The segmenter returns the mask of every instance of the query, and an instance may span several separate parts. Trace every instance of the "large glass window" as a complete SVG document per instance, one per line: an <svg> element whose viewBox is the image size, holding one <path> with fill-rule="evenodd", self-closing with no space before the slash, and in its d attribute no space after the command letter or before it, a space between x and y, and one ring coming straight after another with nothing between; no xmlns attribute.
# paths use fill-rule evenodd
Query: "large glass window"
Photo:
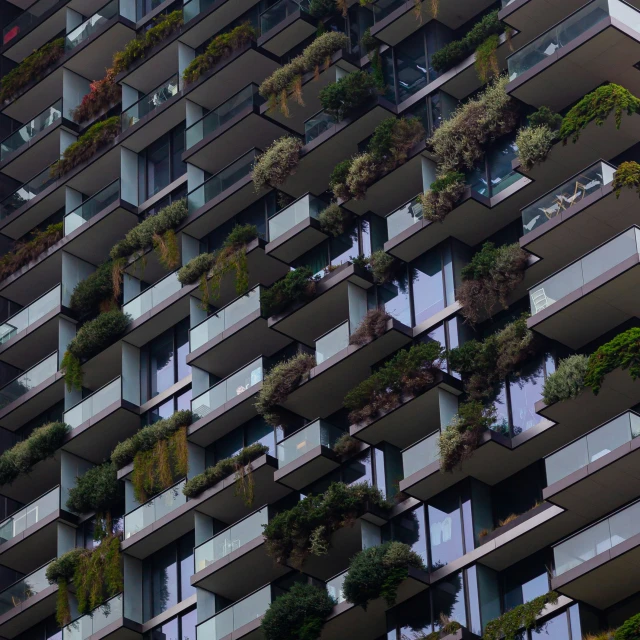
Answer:
<svg viewBox="0 0 640 640"><path fill-rule="evenodd" d="M549 576L547 568L552 565L552 556L550 550L545 549L526 558L508 568L501 573L501 577L504 602L504 610L507 611L532 600L539 596L543 595L549 591Z"/></svg>
<svg viewBox="0 0 640 640"><path fill-rule="evenodd" d="M500 138L492 144L485 157L467 176L467 182L471 185L471 189L487 197L493 197L522 178L522 175L512 170L512 161L517 158L518 152L514 133Z"/></svg>
<svg viewBox="0 0 640 640"><path fill-rule="evenodd" d="M175 617L153 629L144 636L144 640L196 640L197 610L194 608L185 613Z"/></svg>
<svg viewBox="0 0 640 640"><path fill-rule="evenodd" d="M269 447L269 454L275 457L275 434L274 427L268 424L261 416L257 416L246 423L228 433L220 438L206 449L206 462L207 466L212 466L221 460L234 456L243 448L251 445L255 443L259 443Z"/></svg>
<svg viewBox="0 0 640 640"><path fill-rule="evenodd" d="M431 572L436 570L464 555L466 551L470 551L474 548L465 549L465 528L473 532L473 527L470 510L465 507L470 505L470 497L467 491L457 487L452 487L429 501L427 506L431 564Z"/></svg>
<svg viewBox="0 0 640 640"><path fill-rule="evenodd" d="M146 412L142 417L142 422L144 426L150 425L162 419L166 419L173 415L177 411L190 410L190 403L192 395L192 391L190 387L189 389L173 396L161 404Z"/></svg>

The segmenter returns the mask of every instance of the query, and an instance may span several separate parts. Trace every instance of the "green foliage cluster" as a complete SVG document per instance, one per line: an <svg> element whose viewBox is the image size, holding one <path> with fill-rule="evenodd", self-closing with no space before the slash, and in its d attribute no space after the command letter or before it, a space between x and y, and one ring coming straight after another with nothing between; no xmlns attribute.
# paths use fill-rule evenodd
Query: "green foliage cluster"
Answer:
<svg viewBox="0 0 640 640"><path fill-rule="evenodd" d="M491 35L482 43L477 47L476 52L475 68L482 83L488 82L490 78L499 76L500 71L497 55L497 50L500 43L500 39L499 35Z"/></svg>
<svg viewBox="0 0 640 640"><path fill-rule="evenodd" d="M335 602L329 595L326 589L306 583L296 582L287 592L273 600L262 618L261 628L266 640L317 640L320 636L326 617L331 613Z"/></svg>
<svg viewBox="0 0 640 640"><path fill-rule="evenodd" d="M349 338L349 345L363 346L382 336L387 331L388 322L393 318L382 308L374 308L367 311L357 328L351 334Z"/></svg>
<svg viewBox="0 0 640 640"><path fill-rule="evenodd" d="M131 321L131 317L118 309L115 309L101 314L81 327L74 338L68 343L67 348L62 360L60 369L65 372L65 380L68 391L73 388L81 389L83 376L80 361L89 359L95 356L115 342L125 333L127 326Z"/></svg>
<svg viewBox="0 0 640 640"><path fill-rule="evenodd" d="M346 394L343 405L350 410L349 418L352 423L358 423L375 418L381 413L397 407L407 395L414 396L424 392L434 381L434 375L443 358L443 352L439 343L433 341L415 345L408 349L400 351L374 373Z"/></svg>
<svg viewBox="0 0 640 640"><path fill-rule="evenodd" d="M615 631L614 640L640 640L640 613L629 618Z"/></svg>
<svg viewBox="0 0 640 640"><path fill-rule="evenodd" d="M119 135L121 128L120 116L114 116L105 120L95 123L63 151L62 158L51 165L50 172L51 177L61 177L83 162L87 161L101 149L109 144Z"/></svg>
<svg viewBox="0 0 640 640"><path fill-rule="evenodd" d="M270 424L274 426L281 424L281 416L278 405L286 401L288 397L306 378L311 370L316 364L315 356L307 353L299 353L289 359L275 365L264 377L255 405L257 412Z"/></svg>
<svg viewBox="0 0 640 640"><path fill-rule="evenodd" d="M0 456L0 485L11 484L21 473L30 473L33 467L39 462L53 456L62 445L66 435L70 429L68 425L60 422L54 422L35 429L25 440L19 442Z"/></svg>
<svg viewBox="0 0 640 640"><path fill-rule="evenodd" d="M246 506L250 506L253 502L253 493L254 487L251 464L255 460L268 452L268 447L259 443L255 443L244 448L235 456L218 461L214 466L208 468L202 473L188 480L183 488L183 494L189 498L194 498L209 488L235 473L236 481L236 495L242 497Z"/></svg>
<svg viewBox="0 0 640 640"><path fill-rule="evenodd" d="M442 222L453 209L458 201L464 193L466 186L465 176L462 172L456 171L452 171L443 174L431 184L429 190L420 196L420 200L423 212L423 217L432 222Z"/></svg>
<svg viewBox="0 0 640 640"><path fill-rule="evenodd" d="M360 451L360 441L353 437L348 433L345 432L336 440L332 448L333 452L342 457L351 457Z"/></svg>
<svg viewBox="0 0 640 640"><path fill-rule="evenodd" d="M323 494L306 496L291 509L277 513L264 528L267 552L276 561L282 564L288 563L299 569L309 555L322 555L328 552L333 533L343 527L351 524L365 513L370 504L386 510L392 506L385 501L379 490L366 483L348 485L333 482Z"/></svg>
<svg viewBox="0 0 640 640"><path fill-rule="evenodd" d="M103 513L108 512L120 505L124 496L123 485L117 481L117 470L114 464L109 461L88 470L84 475L77 478L75 486L70 489L66 506L70 511L81 514L92 512Z"/></svg>
<svg viewBox="0 0 640 640"><path fill-rule="evenodd" d="M178 279L183 285L187 285L195 283L204 275L206 275L213 266L215 262L215 254L211 253L203 253L193 258L178 271Z"/></svg>
<svg viewBox="0 0 640 640"><path fill-rule="evenodd" d="M49 248L58 242L64 236L63 222L49 225L43 230L34 230L32 239L18 242L14 245L14 249L0 258L0 280L8 277L37 258Z"/></svg>
<svg viewBox="0 0 640 640"><path fill-rule="evenodd" d="M70 307L80 321L84 321L97 316L100 312L108 310L115 302L113 279L113 264L110 260L98 266L96 270L85 279L79 282L74 289L70 301Z"/></svg>
<svg viewBox="0 0 640 640"><path fill-rule="evenodd" d="M614 115L616 128L620 128L624 113L630 116L640 112L640 100L623 87L612 83L600 87L585 96L567 113L563 119L558 136L565 144L570 137L575 144L579 138L581 133L591 121L595 121L596 125L602 126L612 112Z"/></svg>
<svg viewBox="0 0 640 640"><path fill-rule="evenodd" d="M543 105L538 109L527 117L528 122L531 127L547 126L551 131L556 131L561 127L563 119L561 115L552 110L548 107Z"/></svg>
<svg viewBox="0 0 640 640"><path fill-rule="evenodd" d="M381 597L385 599L389 607L394 606L399 585L408 577L409 567L426 570L421 557L407 545L401 542L393 541L365 549L354 556L351 561L348 572L343 585L343 590L347 600L366 609L369 602Z"/></svg>
<svg viewBox="0 0 640 640"><path fill-rule="evenodd" d="M254 164L252 176L256 192L269 188L274 188L282 184L295 172L300 160L300 151L303 146L302 140L291 136L283 136L272 143L257 159Z"/></svg>
<svg viewBox="0 0 640 640"><path fill-rule="evenodd" d="M483 640L516 640L520 635L522 629L528 630L534 627L537 623L537 618L542 612L545 607L550 604L555 605L558 601L558 594L552 591L521 605L515 607L487 624L484 631Z"/></svg>
<svg viewBox="0 0 640 640"><path fill-rule="evenodd" d="M65 38L58 38L35 50L18 65L3 76L0 86L0 102L7 102L15 98L24 87L32 81L42 79L48 69L60 59L65 54Z"/></svg>
<svg viewBox="0 0 640 640"><path fill-rule="evenodd" d="M331 236L336 237L343 235L347 229L347 225L350 221L351 217L347 211L334 202L327 206L318 216L318 220L320 224L321 230Z"/></svg>
<svg viewBox="0 0 640 640"><path fill-rule="evenodd" d="M635 189L640 197L640 165L634 161L628 161L620 164L615 172L612 187L617 198L619 198L623 188Z"/></svg>
<svg viewBox="0 0 640 640"><path fill-rule="evenodd" d="M319 97L322 108L324 112L339 121L350 116L358 109L371 99L375 85L375 80L372 75L360 69L341 78L334 83L330 83L320 91Z"/></svg>
<svg viewBox="0 0 640 640"><path fill-rule="evenodd" d="M316 281L313 277L313 273L309 267L301 267L290 271L282 278L275 283L268 289L263 290L261 294L261 303L262 313L267 317L281 313L291 305L301 302L305 302L309 300L315 295L316 285Z"/></svg>
<svg viewBox="0 0 640 640"><path fill-rule="evenodd" d="M557 370L547 377L544 383L542 397L544 401L547 405L557 402L577 397L584 388L584 381L588 370L589 362L589 357L585 355L573 355L560 361Z"/></svg>
<svg viewBox="0 0 640 640"><path fill-rule="evenodd" d="M198 80L201 76L222 61L230 57L233 53L253 40L257 38L256 30L247 22L236 27L230 31L219 35L213 38L204 52L192 60L183 72L183 78L186 84L191 84Z"/></svg>
<svg viewBox="0 0 640 640"><path fill-rule="evenodd" d="M524 127L518 131L516 138L516 143L518 150L518 156L520 163L525 171L529 171L537 164L541 163L547 158L548 154L557 138L557 133L545 124L540 125Z"/></svg>

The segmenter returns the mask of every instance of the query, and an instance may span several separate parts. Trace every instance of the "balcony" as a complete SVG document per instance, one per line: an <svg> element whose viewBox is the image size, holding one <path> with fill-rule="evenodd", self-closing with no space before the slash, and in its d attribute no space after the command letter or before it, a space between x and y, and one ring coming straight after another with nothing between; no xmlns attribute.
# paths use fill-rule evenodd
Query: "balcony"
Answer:
<svg viewBox="0 0 640 640"><path fill-rule="evenodd" d="M60 157L60 135L52 135L54 128L62 122L63 101L59 98L54 104L49 106L43 111L3 140L0 144L0 165L4 173L19 181L24 182L32 176L34 167L48 166Z"/></svg>
<svg viewBox="0 0 640 640"><path fill-rule="evenodd" d="M123 640L142 636L138 629L127 623L128 622L124 617L124 601L123 594L118 594L88 614L77 619L62 629L62 640L87 640L93 637L108 637L115 640L122 638Z"/></svg>
<svg viewBox="0 0 640 640"><path fill-rule="evenodd" d="M123 131L127 130L135 125L156 109L178 94L178 75L174 74L168 80L151 92L146 95L122 112L121 117Z"/></svg>
<svg viewBox="0 0 640 640"><path fill-rule="evenodd" d="M640 315L640 310L634 292L640 272L636 267L640 264L640 229L634 226L530 289L529 293L532 315L527 322L529 327L546 336L576 349L584 345L629 319Z"/></svg>
<svg viewBox="0 0 640 640"><path fill-rule="evenodd" d="M260 14L260 30L261 36L258 42L260 46L276 56L282 56L317 31L317 21L309 13L309 0L279 0Z"/></svg>
<svg viewBox="0 0 640 640"><path fill-rule="evenodd" d="M223 377L233 372L240 363L250 361L261 355L271 356L291 341L279 333L268 328L267 320L262 316L260 301L263 288L259 285L215 312L205 320L190 330L190 353L187 359L187 364L201 368L217 376Z"/></svg>
<svg viewBox="0 0 640 640"><path fill-rule="evenodd" d="M634 569L640 562L640 502L636 502L579 532L554 546L553 550L555 569L554 576L551 581L553 589L572 598L585 602L599 609L604 609L637 592L636 574Z"/></svg>
<svg viewBox="0 0 640 640"><path fill-rule="evenodd" d="M545 458L547 485L543 493L544 498L589 520L600 517L609 510L637 498L640 493L633 479L639 478L638 465L640 446L640 415L630 411L622 414Z"/></svg>
<svg viewBox="0 0 640 640"><path fill-rule="evenodd" d="M508 71L510 79L507 92L528 104L538 107L545 105L558 112L607 80L622 84L635 95L640 88L640 83L635 78L633 70L640 54L640 13L633 7L620 0L593 0L570 16L517 51L508 58ZM569 76L572 82L565 81Z"/></svg>
<svg viewBox="0 0 640 640"><path fill-rule="evenodd" d="M312 194L306 194L268 219L269 241L266 247L266 252L284 262L290 263L329 237L321 230L318 216L328 205Z"/></svg>
<svg viewBox="0 0 640 640"><path fill-rule="evenodd" d="M325 420L316 420L286 438L277 445L278 469L274 476L276 480L296 490L300 490L339 467L339 456L333 452L333 445L345 433Z"/></svg>
<svg viewBox="0 0 640 640"><path fill-rule="evenodd" d="M47 566L43 566L10 586L0 593L0 632L4 638L12 638L20 634L55 612L55 602L57 590L57 585L51 586L46 578L46 570Z"/></svg>
<svg viewBox="0 0 640 640"><path fill-rule="evenodd" d="M260 585L268 584L288 572L287 568L275 562L266 552L264 547L263 528L269 522L269 508L266 506L241 520L195 548L195 572L191 579L192 585L215 593L231 600L236 600L260 587Z"/></svg>
<svg viewBox="0 0 640 640"><path fill-rule="evenodd" d="M45 383L57 373L58 369L58 354L55 352L25 372L21 374L0 389L0 409L5 410L12 404L23 398L27 394Z"/></svg>
<svg viewBox="0 0 640 640"><path fill-rule="evenodd" d="M139 418L137 406L126 400L127 394L123 387L122 377L118 377L92 393L77 404L63 413L63 421L72 428L71 438L65 445L65 449L96 464L102 462L103 452L114 448L116 444L131 436L139 426Z"/></svg>

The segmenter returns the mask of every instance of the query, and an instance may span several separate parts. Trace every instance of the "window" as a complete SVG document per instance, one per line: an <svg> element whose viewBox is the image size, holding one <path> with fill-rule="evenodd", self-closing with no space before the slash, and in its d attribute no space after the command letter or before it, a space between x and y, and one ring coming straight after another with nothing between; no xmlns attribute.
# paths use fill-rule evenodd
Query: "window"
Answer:
<svg viewBox="0 0 640 640"><path fill-rule="evenodd" d="M145 635L144 640L196 640L197 610L194 608L183 614L175 617L153 629L149 633Z"/></svg>
<svg viewBox="0 0 640 640"><path fill-rule="evenodd" d="M143 561L143 613L145 622L156 616L189 597L197 591L190 584L190 578L193 573L195 536L193 531L176 541L166 546ZM179 633L176 627L175 633Z"/></svg>
<svg viewBox="0 0 640 640"><path fill-rule="evenodd" d="M547 593L550 589L549 584L549 577L547 567L552 566L552 555L549 549L545 549L534 554L509 567L501 573L501 578L504 602L502 607L507 611Z"/></svg>
<svg viewBox="0 0 640 640"><path fill-rule="evenodd" d="M255 443L259 443L269 447L269 454L275 457L275 436L274 427L268 424L261 416L257 416L246 423L220 438L206 449L206 462L207 466L213 466L219 461L233 456L240 452L240 450Z"/></svg>
<svg viewBox="0 0 640 640"><path fill-rule="evenodd" d="M455 487L443 492L429 501L427 507L429 534L430 568L434 571L459 558L474 548L472 535L473 527L470 508L470 495L463 484L462 487ZM472 532L470 545L468 532Z"/></svg>
<svg viewBox="0 0 640 640"><path fill-rule="evenodd" d="M189 327L189 317L185 319L150 342L141 349L141 399L143 403L161 393L178 381L190 374L190 368L186 363L186 357L189 351L188 331Z"/></svg>
<svg viewBox="0 0 640 640"><path fill-rule="evenodd" d="M471 185L471 189L482 195L490 198L496 195L522 178L522 175L512 170L512 160L516 159L518 155L517 147L515 143L515 133L503 137L493 143L487 153L483 161L468 174L467 182Z"/></svg>
<svg viewBox="0 0 640 640"><path fill-rule="evenodd" d="M144 219L156 214L169 205L181 199L186 197L187 191L187 184L185 183L167 195L163 197L143 212L142 216Z"/></svg>
<svg viewBox="0 0 640 640"><path fill-rule="evenodd" d="M190 387L189 389L173 396L161 404L146 412L142 417L142 425L147 426L153 424L159 420L168 418L178 411L186 410L190 410L190 403L192 396L192 391Z"/></svg>
<svg viewBox="0 0 640 640"><path fill-rule="evenodd" d="M62 640L62 631L56 622L54 614L53 615L35 624L25 631L16 637L16 640Z"/></svg>
<svg viewBox="0 0 640 640"><path fill-rule="evenodd" d="M401 542L410 546L422 559L425 565L428 566L427 545L427 537L424 505L421 505L411 511L407 511L393 518L390 522L383 526L382 534L384 542L391 540Z"/></svg>

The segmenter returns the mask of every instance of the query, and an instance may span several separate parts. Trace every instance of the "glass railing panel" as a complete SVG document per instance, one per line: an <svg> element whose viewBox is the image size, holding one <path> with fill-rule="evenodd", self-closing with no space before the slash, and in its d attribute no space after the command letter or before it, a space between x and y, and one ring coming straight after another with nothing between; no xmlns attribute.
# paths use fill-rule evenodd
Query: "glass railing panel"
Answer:
<svg viewBox="0 0 640 640"><path fill-rule="evenodd" d="M7 197L0 204L0 219L6 218L41 193L48 187L56 181L56 176L51 174L49 166L44 170Z"/></svg>
<svg viewBox="0 0 640 640"><path fill-rule="evenodd" d="M135 124L141 119L170 99L178 93L179 87L178 76L174 75L157 88L146 95L124 111L121 116L122 126L123 132Z"/></svg>
<svg viewBox="0 0 640 640"><path fill-rule="evenodd" d="M508 6L514 2L516 0L501 0L501 7L504 8Z"/></svg>
<svg viewBox="0 0 640 640"><path fill-rule="evenodd" d="M0 615L3 615L22 604L27 600L41 592L50 586L46 576L46 566L44 566L9 587L0 593Z"/></svg>
<svg viewBox="0 0 640 640"><path fill-rule="evenodd" d="M378 22L400 7L404 6L406 4L406 0L379 0L371 6L373 10L374 22Z"/></svg>
<svg viewBox="0 0 640 640"><path fill-rule="evenodd" d="M90 419L112 404L120 400L122 396L122 381L120 376L114 380L95 392L67 411L65 411L63 421L73 429Z"/></svg>
<svg viewBox="0 0 640 640"><path fill-rule="evenodd" d="M215 0L190 0L183 6L183 20L185 24L190 20L196 17L201 13L205 11L217 1Z"/></svg>
<svg viewBox="0 0 640 640"><path fill-rule="evenodd" d="M322 420L318 420L291 435L277 445L277 455L280 468L289 463L297 459L318 446L324 446L328 448L332 448L336 441L345 433L333 425Z"/></svg>
<svg viewBox="0 0 640 640"><path fill-rule="evenodd" d="M58 370L58 357L57 352L55 352L36 365L5 385L0 391L0 408L3 408L12 402L16 400L55 374Z"/></svg>
<svg viewBox="0 0 640 640"><path fill-rule="evenodd" d="M190 331L190 351L192 352L216 337L223 332L253 313L260 310L260 287L258 286L247 293L216 312Z"/></svg>
<svg viewBox="0 0 640 640"><path fill-rule="evenodd" d="M65 236L69 234L103 211L109 206L118 200L120 196L120 180L119 178L88 199L78 207L65 215L64 222L64 230Z"/></svg>
<svg viewBox="0 0 640 640"><path fill-rule="evenodd" d="M640 436L640 416L634 413L628 412L612 420L556 452L545 458L545 464L548 486L595 461L626 443Z"/></svg>
<svg viewBox="0 0 640 640"><path fill-rule="evenodd" d="M258 94L258 85L250 84L221 105L212 110L202 118L188 128L185 133L186 146L187 150L228 122L241 112L251 106L258 106L264 103L264 99Z"/></svg>
<svg viewBox="0 0 640 640"><path fill-rule="evenodd" d="M83 616L77 619L62 629L62 640L85 640L118 620L123 618L124 614L123 603L123 595L119 594L95 609L89 614Z"/></svg>
<svg viewBox="0 0 640 640"><path fill-rule="evenodd" d="M408 202L386 217L388 232L388 238L390 239L398 235L418 221L423 218L423 211L421 202L418 197Z"/></svg>
<svg viewBox="0 0 640 640"><path fill-rule="evenodd" d="M293 14L300 10L307 12L309 5L308 0L280 0L260 14L260 21L261 33L264 34L278 25L285 20L288 16Z"/></svg>
<svg viewBox="0 0 640 640"><path fill-rule="evenodd" d="M125 516L125 539L157 521L172 512L180 506L186 503L187 499L182 490L185 486L186 480L182 481L158 495Z"/></svg>
<svg viewBox="0 0 640 640"><path fill-rule="evenodd" d="M318 198L310 194L307 194L277 213L268 220L269 232L269 241L273 241L302 221L311 218L317 219L320 213L327 205Z"/></svg>
<svg viewBox="0 0 640 640"><path fill-rule="evenodd" d="M135 320L151 310L156 306L181 289L182 285L178 279L177 271L169 274L152 286L148 288L130 301L123 305L122 311L127 314L131 315L132 319Z"/></svg>
<svg viewBox="0 0 640 640"><path fill-rule="evenodd" d="M349 571L346 571L333 578L326 583L326 588L329 595L331 597L339 604L347 600L344 594L343 585L347 575Z"/></svg>
<svg viewBox="0 0 640 640"><path fill-rule="evenodd" d="M508 71L510 80L513 80L571 43L591 28L610 16L609 6L617 0L594 0L528 44L523 47L508 58Z"/></svg>
<svg viewBox="0 0 640 640"><path fill-rule="evenodd" d="M336 118L322 111L305 121L304 126L305 143L306 145L336 124Z"/></svg>
<svg viewBox="0 0 640 640"><path fill-rule="evenodd" d="M638 229L634 227L628 230L601 246L570 266L535 286L529 291L532 316L536 314L562 298L575 291L633 255L639 252Z"/></svg>
<svg viewBox="0 0 640 640"><path fill-rule="evenodd" d="M60 502L60 488L56 487L50 491L13 514L0 524L0 545L12 539L30 527L36 524L58 509Z"/></svg>
<svg viewBox="0 0 640 640"><path fill-rule="evenodd" d="M203 184L197 187L187 195L189 212L192 212L219 195L224 191L232 186L252 172L254 162L256 158L256 151L252 150L216 174L207 179Z"/></svg>
<svg viewBox="0 0 640 640"><path fill-rule="evenodd" d="M0 325L0 344L3 344L33 324L61 304L61 285L59 285L45 294L28 306L22 309Z"/></svg>
<svg viewBox="0 0 640 640"><path fill-rule="evenodd" d="M349 322L348 320L320 338L316 342L316 362L318 365L349 346Z"/></svg>
<svg viewBox="0 0 640 640"><path fill-rule="evenodd" d="M603 186L612 183L616 168L607 163L598 162L570 180L557 187L538 200L522 210L522 219L525 234L532 231L549 220L580 203L586 197Z"/></svg>
<svg viewBox="0 0 640 640"><path fill-rule="evenodd" d="M263 377L263 359L258 359L237 372L217 383L204 393L192 400L191 405L192 410L197 417L201 418L223 405L226 402L248 390L262 381Z"/></svg>
<svg viewBox="0 0 640 640"><path fill-rule="evenodd" d="M2 45L4 46L20 35L30 30L37 22L44 13L56 5L61 0L41 0L34 3L29 7L7 26L3 30L3 34Z"/></svg>
<svg viewBox="0 0 640 640"><path fill-rule="evenodd" d="M268 525L268 508L266 507L242 520L199 546L195 550L195 571L201 571L208 566L233 552L262 535L264 526Z"/></svg>
<svg viewBox="0 0 640 640"><path fill-rule="evenodd" d="M101 9L80 25L67 34L65 41L65 49L70 50L76 47L95 33L101 29L104 24L118 14L119 5L117 0L112 0Z"/></svg>
<svg viewBox="0 0 640 640"><path fill-rule="evenodd" d="M406 478L439 459L439 454L438 441L441 433L437 431L414 445L406 449L402 452L403 468L404 477Z"/></svg>
<svg viewBox="0 0 640 640"><path fill-rule="evenodd" d="M27 143L38 134L62 117L62 99L46 109L29 122L3 140L0 144L0 159L4 160L7 155L17 150Z"/></svg>

